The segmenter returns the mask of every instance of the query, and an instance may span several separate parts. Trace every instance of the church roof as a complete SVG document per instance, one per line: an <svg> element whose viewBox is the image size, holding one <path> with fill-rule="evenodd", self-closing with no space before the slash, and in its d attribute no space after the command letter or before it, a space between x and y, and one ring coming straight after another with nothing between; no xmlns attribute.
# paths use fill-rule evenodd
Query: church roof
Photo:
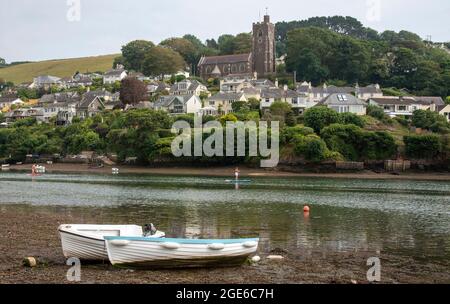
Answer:
<svg viewBox="0 0 450 304"><path fill-rule="evenodd" d="M251 53L246 53L248 54L244 54L228 55L220 56L202 57L198 65L211 65L226 64L230 64L244 62L249 62L251 59Z"/></svg>

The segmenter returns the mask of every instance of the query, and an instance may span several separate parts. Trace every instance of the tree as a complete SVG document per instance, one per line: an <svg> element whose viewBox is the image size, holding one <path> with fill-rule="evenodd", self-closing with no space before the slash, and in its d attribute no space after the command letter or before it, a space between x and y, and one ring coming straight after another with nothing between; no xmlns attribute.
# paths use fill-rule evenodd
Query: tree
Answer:
<svg viewBox="0 0 450 304"><path fill-rule="evenodd" d="M161 42L160 45L165 46L179 53L189 65L195 65L198 63L199 59L199 51L191 41L187 39L183 38L171 38Z"/></svg>
<svg viewBox="0 0 450 304"><path fill-rule="evenodd" d="M147 99L147 88L145 84L141 81L135 78L131 77L126 77L128 78L123 79L121 83L120 94L120 99L123 104L129 104L134 105L138 103Z"/></svg>
<svg viewBox="0 0 450 304"><path fill-rule="evenodd" d="M353 113L346 112L348 113L343 113L339 114L339 123L344 124L352 124L362 128L365 126L365 123L363 119L359 116Z"/></svg>
<svg viewBox="0 0 450 304"><path fill-rule="evenodd" d="M252 35L249 33L241 33L236 36L234 40L234 47L233 53L237 54L241 54L250 53L252 50Z"/></svg>
<svg viewBox="0 0 450 304"><path fill-rule="evenodd" d="M222 55L233 54L236 47L235 42L235 37L232 35L230 35L226 34L219 37L218 42L218 46L219 50Z"/></svg>
<svg viewBox="0 0 450 304"><path fill-rule="evenodd" d="M445 103L448 105L450 105L450 96L447 96L445 100Z"/></svg>
<svg viewBox="0 0 450 304"><path fill-rule="evenodd" d="M143 63L147 54L154 48L154 44L152 42L143 40L135 40L122 47L122 51L123 61L126 69L142 72L143 70Z"/></svg>
<svg viewBox="0 0 450 304"><path fill-rule="evenodd" d="M233 114L230 113L225 115L220 118L220 121L223 126L226 126L226 124L228 121L231 122L236 122L238 121L237 117Z"/></svg>
<svg viewBox="0 0 450 304"><path fill-rule="evenodd" d="M325 127L338 122L339 120L339 114L335 111L326 107L320 106L322 107L314 107L309 109L305 111L304 116L304 121L306 126L312 128L318 134L320 134L320 131Z"/></svg>
<svg viewBox="0 0 450 304"><path fill-rule="evenodd" d="M2 67L6 66L6 60L2 58L0 58L0 67Z"/></svg>
<svg viewBox="0 0 450 304"><path fill-rule="evenodd" d="M176 52L171 49L159 46L155 46L148 51L145 57L143 64L143 74L150 76L159 76L165 74L173 74L185 68L186 64L184 60L180 54Z"/></svg>

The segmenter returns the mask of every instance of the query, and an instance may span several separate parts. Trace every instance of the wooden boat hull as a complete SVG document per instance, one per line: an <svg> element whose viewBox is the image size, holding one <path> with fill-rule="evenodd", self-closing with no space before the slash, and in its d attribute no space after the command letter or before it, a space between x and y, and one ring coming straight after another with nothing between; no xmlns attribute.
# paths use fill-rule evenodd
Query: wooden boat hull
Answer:
<svg viewBox="0 0 450 304"><path fill-rule="evenodd" d="M106 236L118 236L123 235L141 237L143 233L142 227L133 225L61 225L58 230L60 234L63 252L64 256L67 258L75 257L85 261L108 261L108 255L104 238ZM153 237L157 238L166 236L163 232L159 232Z"/></svg>
<svg viewBox="0 0 450 304"><path fill-rule="evenodd" d="M119 267L151 269L180 268L228 267L238 266L243 264L251 254L255 253L258 247L259 239L227 240L196 240L174 239L157 239L147 240L139 238L129 238L105 237L107 250L110 262L115 266Z"/></svg>

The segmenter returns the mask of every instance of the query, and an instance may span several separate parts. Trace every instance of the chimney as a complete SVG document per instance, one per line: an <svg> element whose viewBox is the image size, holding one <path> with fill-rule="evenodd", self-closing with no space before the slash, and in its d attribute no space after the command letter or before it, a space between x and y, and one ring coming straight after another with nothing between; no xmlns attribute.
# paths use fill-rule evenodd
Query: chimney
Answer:
<svg viewBox="0 0 450 304"><path fill-rule="evenodd" d="M283 88L286 93L288 90L288 85L284 85L284 87Z"/></svg>
<svg viewBox="0 0 450 304"><path fill-rule="evenodd" d="M279 84L278 77L275 81L275 87L278 88L279 86Z"/></svg>

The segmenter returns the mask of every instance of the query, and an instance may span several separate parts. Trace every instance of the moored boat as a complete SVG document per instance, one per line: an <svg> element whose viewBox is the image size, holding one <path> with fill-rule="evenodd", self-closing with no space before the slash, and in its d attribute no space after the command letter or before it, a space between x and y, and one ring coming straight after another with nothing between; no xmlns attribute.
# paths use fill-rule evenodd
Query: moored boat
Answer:
<svg viewBox="0 0 450 304"><path fill-rule="evenodd" d="M259 244L259 238L245 239L207 240L197 239L152 239L136 237L127 237L107 236L105 240L109 259L112 264L119 267L142 268L170 268L213 267L225 267L242 265L248 258L252 254L256 252Z"/></svg>
<svg viewBox="0 0 450 304"><path fill-rule="evenodd" d="M60 226L58 230L60 234L63 252L63 253L66 258L76 257L82 260L93 261L103 261L108 260L108 255L106 249L104 237L109 236L126 236L150 238L161 238L165 236L165 232L157 231L155 228L153 232L148 231L148 236L143 237L145 235L142 227L135 225L78 225L66 224Z"/></svg>

